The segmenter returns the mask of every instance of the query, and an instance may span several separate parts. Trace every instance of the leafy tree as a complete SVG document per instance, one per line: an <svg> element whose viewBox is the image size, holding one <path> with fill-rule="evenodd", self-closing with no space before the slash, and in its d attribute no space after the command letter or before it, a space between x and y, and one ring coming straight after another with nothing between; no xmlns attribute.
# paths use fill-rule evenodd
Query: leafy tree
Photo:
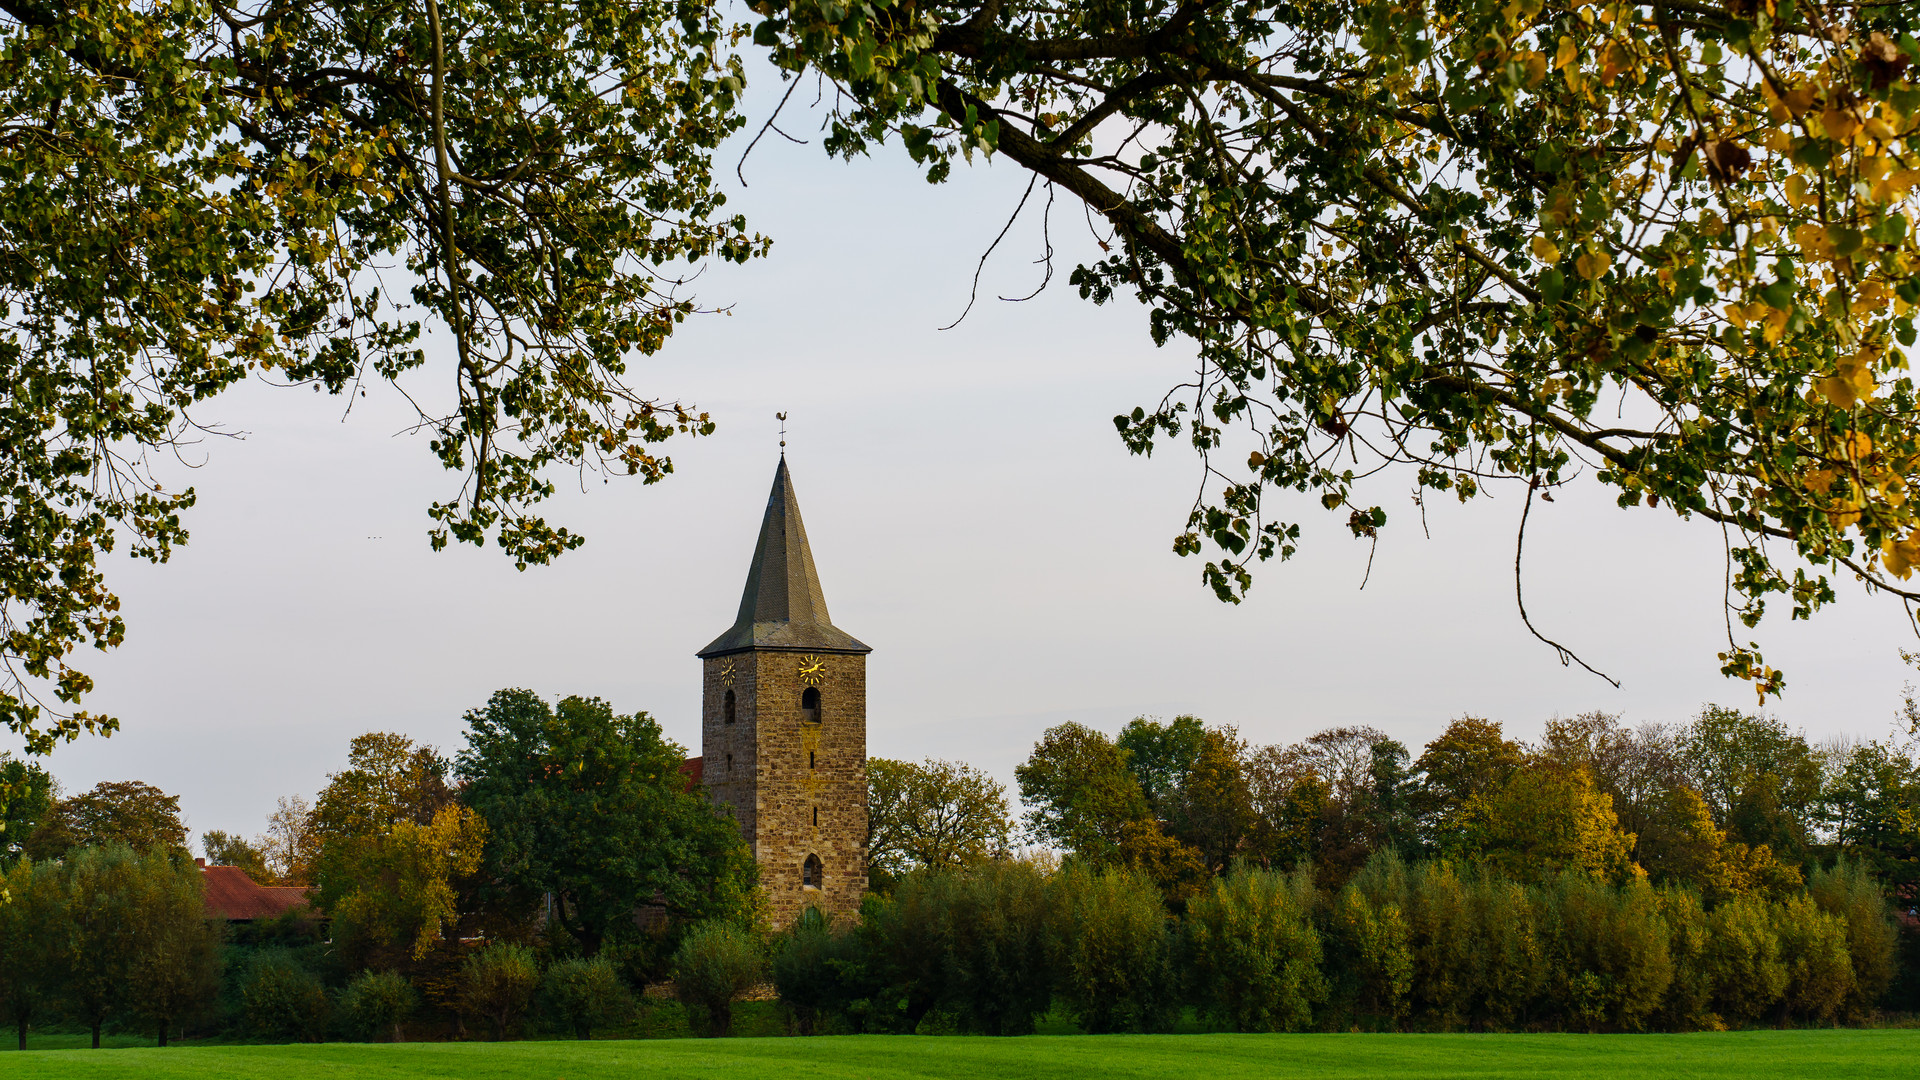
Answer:
<svg viewBox="0 0 1920 1080"><path fill-rule="evenodd" d="M923 765L875 758L868 761L869 805L868 845L870 873L893 879L915 868L957 867L975 864L1005 850L1011 826L1004 788L987 773L964 763L928 759Z"/></svg>
<svg viewBox="0 0 1920 1080"><path fill-rule="evenodd" d="M492 1024L494 1040L503 1040L515 1029L531 1005L542 978L534 952L525 946L509 943L494 943L467 956L462 966L460 1000L462 1011L483 1016Z"/></svg>
<svg viewBox="0 0 1920 1080"><path fill-rule="evenodd" d="M1831 869L1816 870L1809 879L1807 893L1820 910L1844 921L1847 955L1852 971L1851 985L1841 1008L1844 1017L1856 1021L1869 1015L1887 992L1895 975L1898 935L1897 925L1879 883L1857 862L1842 861Z"/></svg>
<svg viewBox="0 0 1920 1080"><path fill-rule="evenodd" d="M659 902L678 919L746 916L756 879L751 855L731 818L717 814L704 789L689 790L680 768L685 752L663 736L656 721L643 712L621 717L600 699L568 697L552 708L529 690L501 690L484 707L467 713L467 744L457 757L464 799L487 827L483 896L511 908L528 909L550 892L556 918L590 955L633 924L632 911L638 903Z"/></svg>
<svg viewBox="0 0 1920 1080"><path fill-rule="evenodd" d="M255 841L274 880L281 885L306 885L314 880L318 842L312 809L301 796L280 796L274 811L269 815L267 831Z"/></svg>
<svg viewBox="0 0 1920 1080"><path fill-rule="evenodd" d="M1542 883L1570 870L1618 885L1641 873L1629 857L1635 840L1620 829L1609 796L1596 791L1584 769L1569 771L1538 765L1520 768L1502 786L1479 803L1466 835L1465 849L1503 875L1525 882Z"/></svg>
<svg viewBox="0 0 1920 1080"><path fill-rule="evenodd" d="M1804 1022L1831 1023L1855 989L1853 967L1849 956L1846 920L1842 916L1825 911L1812 897L1803 894L1792 896L1772 906L1774 929L1788 978L1780 1007L1789 1017Z"/></svg>
<svg viewBox="0 0 1920 1080"><path fill-rule="evenodd" d="M1046 1013L1051 1001L1053 974L1047 955L1047 895L1045 879L1037 867L1024 860L994 860L953 873L947 958L947 994L942 1004L953 1011L963 1029L987 1035L1031 1034L1037 1019Z"/></svg>
<svg viewBox="0 0 1920 1080"><path fill-rule="evenodd" d="M419 995L404 976L394 971L364 971L349 982L340 996L340 1009L355 1027L374 1038L386 1033L394 1043L403 1041L405 1023L418 1007Z"/></svg>
<svg viewBox="0 0 1920 1080"><path fill-rule="evenodd" d="M74 944L67 932L64 869L56 864L39 864L22 857L6 868L4 878L6 901L0 905L0 1003L17 1029L19 1049L26 1050L30 1025L57 1001L65 976L71 970L68 951Z"/></svg>
<svg viewBox="0 0 1920 1080"><path fill-rule="evenodd" d="M1763 1018L1781 1002L1787 990L1790 976L1767 904L1757 897L1737 897L1710 912L1707 944L1702 960L1711 980L1715 1010L1733 1022L1752 1022Z"/></svg>
<svg viewBox="0 0 1920 1080"><path fill-rule="evenodd" d="M346 856L331 859L323 847L322 858L330 870L331 896L323 891L321 905L334 921L335 935L345 955L359 962L417 962L425 959L461 917L458 883L481 869L487 830L485 823L473 810L457 804L442 807L425 826L404 819L382 834L357 839Z"/></svg>
<svg viewBox="0 0 1920 1080"><path fill-rule="evenodd" d="M277 879L267 865L264 853L259 847L238 835L218 830L209 830L201 836L202 846L210 865L239 867L251 880L263 884L271 884Z"/></svg>
<svg viewBox="0 0 1920 1080"><path fill-rule="evenodd" d="M180 816L179 799L140 781L101 782L87 792L55 802L44 820L27 839L26 853L39 860L59 859L75 848L124 844L140 852L158 851L186 857L187 830Z"/></svg>
<svg viewBox="0 0 1920 1080"><path fill-rule="evenodd" d="M1232 729L1204 729L1196 755L1181 785L1162 800L1171 836L1200 854L1203 864L1213 873L1224 872L1239 854L1253 826L1254 809L1251 790L1243 763L1245 746Z"/></svg>
<svg viewBox="0 0 1920 1080"><path fill-rule="evenodd" d="M1800 733L1790 731L1776 718L1742 713L1708 704L1683 732L1679 744L1697 787L1715 819L1732 840L1754 847L1763 845L1796 862L1807 852L1822 793L1823 769L1819 758Z"/></svg>
<svg viewBox="0 0 1920 1080"><path fill-rule="evenodd" d="M1219 1024L1244 1032L1302 1030L1311 1023L1313 1006L1325 998L1327 989L1320 968L1323 956L1321 938L1310 921L1314 898L1310 877L1303 871L1290 876L1264 870L1244 869L1215 880L1214 887L1190 903L1186 925L1194 1003Z"/></svg>
<svg viewBox="0 0 1920 1080"><path fill-rule="evenodd" d="M1183 714L1165 724L1139 716L1124 726L1115 740L1116 746L1126 753L1129 771L1134 775L1149 806L1162 817L1167 816L1162 804L1185 784L1188 775L1200 757L1206 738L1206 729L1202 720Z"/></svg>
<svg viewBox="0 0 1920 1080"><path fill-rule="evenodd" d="M696 925L685 934L672 964L674 986L696 1030L709 1037L722 1037L731 1031L733 1003L764 976L765 956L755 938L732 921L714 920Z"/></svg>
<svg viewBox="0 0 1920 1080"><path fill-rule="evenodd" d="M1891 887L1907 897L1920 896L1920 766L1911 750L1890 740L1874 740L1854 746L1845 755L1824 794L1825 823L1833 830L1835 846L1844 857L1864 861Z"/></svg>
<svg viewBox="0 0 1920 1080"><path fill-rule="evenodd" d="M1147 304L1155 343L1181 338L1199 354L1198 379L1114 419L1133 453L1185 438L1210 476L1173 548L1183 556L1214 549L1201 577L1225 600L1245 594L1255 561L1293 555L1302 526L1276 516L1268 494L1306 491L1363 541L1388 523L1363 479L1398 464L1420 488L1470 500L1504 481L1527 499L1592 474L1624 505L1662 506L1725 531L1731 606L1750 627L1774 596L1804 617L1833 597L1828 573L1855 574L1905 596L1917 511L1906 498L1919 431L1900 347L1914 342L1910 168L1896 155L1920 114L1906 11L1863 1L1591 6L1546 0L1348 6L1173 2L1095 7L1049 0L848 7L811 0L758 0L755 35L784 70L832 80L825 149L850 158L893 140L936 181L974 153L1002 157L1098 216L1102 254L1070 275L1081 295L1102 304L1128 294ZM1721 670L1777 693L1782 677L1730 633Z"/></svg>
<svg viewBox="0 0 1920 1080"><path fill-rule="evenodd" d="M99 1049L102 1026L108 1017L126 1004L133 968L139 953L143 867L139 856L123 842L109 847L81 847L68 852L61 865L61 926L67 938L59 953L68 965L62 983L64 999L76 1019L90 1030L93 1048Z"/></svg>
<svg viewBox="0 0 1920 1080"><path fill-rule="evenodd" d="M548 1009L572 1030L580 1040L590 1040L593 1028L619 1023L631 1014L634 1005L632 997L611 961L604 957L561 960L550 965L541 980L540 993Z"/></svg>
<svg viewBox="0 0 1920 1080"><path fill-rule="evenodd" d="M26 842L53 807L55 783L51 775L36 763L15 758L10 753L0 752L0 864L10 864L24 854Z"/></svg>
<svg viewBox="0 0 1920 1080"><path fill-rule="evenodd" d="M187 536L183 517L196 492L162 485L148 461L194 431L193 408L253 373L346 396L371 379L396 381L425 367L428 328L446 333L452 355L439 395L407 383L435 458L465 479L457 496L432 507L431 544L497 542L521 566L547 562L582 539L537 515L554 471L589 467L655 482L672 470L653 445L677 432L710 432L707 416L624 385L631 358L655 351L696 307L681 285L701 259L744 260L764 250L711 184L711 152L735 127L742 66L726 49L732 31L700 3L438 4L401 9L353 4L208 6L18 0L0 9L4 114L40 135L10 148L0 191L0 443L7 558L0 567L0 631L8 640L0 717L39 754L83 731L114 731L117 721L73 708L92 681L68 662L75 645L117 646L126 628L98 558L123 543L132 555L163 562Z"/></svg>
<svg viewBox="0 0 1920 1080"><path fill-rule="evenodd" d="M221 926L208 918L203 895L203 876L194 864L155 854L140 859L134 952L128 972L127 999L134 1013L155 1025L158 1045L167 1046L171 1027L211 1006L219 991Z"/></svg>
<svg viewBox="0 0 1920 1080"><path fill-rule="evenodd" d="M1336 998L1344 998L1355 1015L1394 1029L1408 1010L1408 995L1412 987L1413 963L1408 924L1404 912L1407 901L1407 868L1392 848L1379 850L1336 896L1330 915L1327 954Z"/></svg>
<svg viewBox="0 0 1920 1080"><path fill-rule="evenodd" d="M1464 840L1464 832L1480 802L1501 789L1526 758L1519 744L1505 738L1498 723L1472 717L1463 717L1452 722L1443 733L1427 745L1413 768L1420 778L1416 802L1425 841L1441 853L1455 850Z"/></svg>
<svg viewBox="0 0 1920 1080"><path fill-rule="evenodd" d="M1104 734L1071 721L1046 730L1028 759L1014 770L1023 802L1027 807L1025 824L1032 837L1098 863L1111 863L1119 854L1122 832L1128 824L1148 818L1149 809L1138 780L1128 768L1126 753Z"/></svg>
<svg viewBox="0 0 1920 1080"><path fill-rule="evenodd" d="M1661 921L1658 897L1642 879L1616 889L1589 875L1570 871L1553 880L1546 890L1547 912L1543 920L1549 956L1549 1001L1571 1027L1586 1030L1641 1030L1663 1004L1673 976L1668 927Z"/></svg>
<svg viewBox="0 0 1920 1080"><path fill-rule="evenodd" d="M1254 816L1247 847L1248 858L1261 866L1289 871L1314 862L1320 854L1327 819L1338 812L1330 785L1292 749L1268 746L1251 754L1247 763L1247 773Z"/></svg>
<svg viewBox="0 0 1920 1080"><path fill-rule="evenodd" d="M1049 954L1055 992L1083 1030L1092 1033L1161 1031L1171 1029L1177 1002L1168 919L1160 892L1143 874L1073 866L1056 873L1048 883Z"/></svg>

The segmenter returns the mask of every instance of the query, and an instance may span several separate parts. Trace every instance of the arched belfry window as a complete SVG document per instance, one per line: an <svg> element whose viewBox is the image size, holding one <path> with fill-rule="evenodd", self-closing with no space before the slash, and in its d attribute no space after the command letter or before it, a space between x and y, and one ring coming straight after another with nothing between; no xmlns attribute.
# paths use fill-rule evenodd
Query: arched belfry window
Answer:
<svg viewBox="0 0 1920 1080"><path fill-rule="evenodd" d="M803 864L802 871L802 883L805 888L817 889L822 888L823 876L823 864L817 855L809 854Z"/></svg>
<svg viewBox="0 0 1920 1080"><path fill-rule="evenodd" d="M821 693L817 687L807 687L804 691L801 698L801 707L804 721L811 723L819 723L821 719Z"/></svg>
<svg viewBox="0 0 1920 1080"><path fill-rule="evenodd" d="M730 725L736 722L736 695L732 689L728 689L725 693L723 701L723 722Z"/></svg>

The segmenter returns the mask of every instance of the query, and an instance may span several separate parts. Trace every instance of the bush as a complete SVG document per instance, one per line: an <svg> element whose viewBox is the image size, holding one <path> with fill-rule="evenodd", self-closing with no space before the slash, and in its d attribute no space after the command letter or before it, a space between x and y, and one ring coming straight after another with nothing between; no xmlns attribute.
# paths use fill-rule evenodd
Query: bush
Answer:
<svg viewBox="0 0 1920 1080"><path fill-rule="evenodd" d="M1540 933L1534 897L1518 882L1482 872L1467 885L1477 964L1471 981L1470 1012L1480 1026L1506 1030L1522 1025L1549 977L1545 949Z"/></svg>
<svg viewBox="0 0 1920 1080"><path fill-rule="evenodd" d="M765 963L759 944L748 932L729 922L714 921L696 925L687 933L674 957L673 972L677 995L688 1011L689 1023L710 1038L728 1034L732 1025L732 1002L760 981Z"/></svg>
<svg viewBox="0 0 1920 1080"><path fill-rule="evenodd" d="M540 982L540 973L534 953L524 946L497 942L469 955L462 963L458 987L458 1001L462 1011L486 1018L492 1026L495 1041L503 1040L516 1028L530 1006Z"/></svg>
<svg viewBox="0 0 1920 1080"><path fill-rule="evenodd" d="M550 966L541 984L541 993L547 1009L575 1032L577 1039L590 1040L592 1028L623 1022L632 1012L634 1004L632 996L612 962L605 958L563 960Z"/></svg>
<svg viewBox="0 0 1920 1080"><path fill-rule="evenodd" d="M1713 990L1713 1002L1718 1012L1729 1021L1751 1023L1759 1020L1783 999L1789 979L1766 903L1753 897L1738 897L1720 905L1709 916L1709 935L1703 958Z"/></svg>
<svg viewBox="0 0 1920 1080"><path fill-rule="evenodd" d="M1415 866L1408 875L1408 905L1409 937L1413 960L1412 998L1414 1011L1430 1028L1453 1029L1464 1025L1479 991L1479 966L1471 901L1467 888L1450 863L1436 862Z"/></svg>
<svg viewBox="0 0 1920 1080"><path fill-rule="evenodd" d="M792 927L777 940L772 951L770 966L772 980L782 1002L790 1011L799 1034L805 1036L814 1035L819 1018L828 1011L845 1007L848 999L841 960L850 937L835 934L830 917L814 906L803 911Z"/></svg>
<svg viewBox="0 0 1920 1080"><path fill-rule="evenodd" d="M1897 969L1898 930L1890 906L1878 882L1860 863L1844 860L1831 870L1815 871L1808 883L1809 893L1822 910L1845 920L1848 953L1853 973L1853 986L1842 1006L1842 1016L1855 1022L1868 1018L1890 988Z"/></svg>
<svg viewBox="0 0 1920 1080"><path fill-rule="evenodd" d="M277 1040L319 1041L325 1033L330 1011L328 997L319 979L310 972L300 967L282 950L264 950L255 956L241 983L240 994L241 1011L248 1031L256 1037Z"/></svg>
<svg viewBox="0 0 1920 1080"><path fill-rule="evenodd" d="M386 1034L394 1042L404 1041L403 1025L419 1006L419 996L407 979L396 972L378 972L366 971L355 977L340 994L339 1011L357 1033L373 1041Z"/></svg>
<svg viewBox="0 0 1920 1080"><path fill-rule="evenodd" d="M1240 1031L1299 1031L1312 1023L1312 1005L1326 997L1325 983L1319 969L1322 953L1320 937L1309 921L1314 896L1310 875L1303 870L1290 876L1271 871L1238 869L1188 905L1187 938L1194 1003L1213 1021Z"/></svg>
<svg viewBox="0 0 1920 1080"><path fill-rule="evenodd" d="M1669 952L1673 974L1666 994L1656 1015L1657 1024L1665 1030L1678 1031L1711 1030L1720 1027L1720 1020L1712 1011L1714 987L1707 956L1711 926L1698 893L1686 888L1664 887L1656 891L1656 903L1668 934Z"/></svg>
<svg viewBox="0 0 1920 1080"><path fill-rule="evenodd" d="M1391 850L1376 853L1334 901L1328 917L1331 957L1329 967L1340 988L1338 997L1346 1011L1374 1026L1396 1028L1409 1009L1408 995L1413 981L1413 960L1407 921L1403 913L1407 883L1404 865Z"/></svg>
<svg viewBox="0 0 1920 1080"><path fill-rule="evenodd" d="M1616 889L1575 870L1562 874L1544 893L1549 933L1550 993L1568 1026L1583 1030L1641 1030L1663 1002L1673 975L1667 928L1660 919L1657 896L1643 880Z"/></svg>
<svg viewBox="0 0 1920 1080"><path fill-rule="evenodd" d="M1846 924L1842 918L1822 911L1810 896L1794 896L1772 906L1773 923L1788 981L1780 1005L1788 1017L1804 1021L1831 1023L1854 988L1853 969L1848 955Z"/></svg>
<svg viewBox="0 0 1920 1080"><path fill-rule="evenodd" d="M1076 866L1056 875L1049 887L1051 965L1062 1001L1088 1033L1170 1030L1174 1009L1166 912L1161 892L1142 874L1124 871L1095 872Z"/></svg>
<svg viewBox="0 0 1920 1080"><path fill-rule="evenodd" d="M953 897L951 950L946 962L953 975L950 987L953 1011L964 1030L991 1035L1031 1034L1036 1019L1047 1012L1051 1001L1051 972L1046 955L1046 879L1031 863L997 860L958 871Z"/></svg>

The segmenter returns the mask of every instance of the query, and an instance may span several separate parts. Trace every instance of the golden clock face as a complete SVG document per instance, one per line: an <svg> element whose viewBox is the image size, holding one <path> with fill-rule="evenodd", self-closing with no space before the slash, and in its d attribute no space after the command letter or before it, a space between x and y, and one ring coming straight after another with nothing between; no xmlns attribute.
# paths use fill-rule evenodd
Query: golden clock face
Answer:
<svg viewBox="0 0 1920 1080"><path fill-rule="evenodd" d="M801 659L798 671L798 675L801 681L810 686L819 686L824 677L824 661L813 655L805 655Z"/></svg>
<svg viewBox="0 0 1920 1080"><path fill-rule="evenodd" d="M720 671L721 680L724 688L732 688L736 672L735 662L728 660L724 664Z"/></svg>

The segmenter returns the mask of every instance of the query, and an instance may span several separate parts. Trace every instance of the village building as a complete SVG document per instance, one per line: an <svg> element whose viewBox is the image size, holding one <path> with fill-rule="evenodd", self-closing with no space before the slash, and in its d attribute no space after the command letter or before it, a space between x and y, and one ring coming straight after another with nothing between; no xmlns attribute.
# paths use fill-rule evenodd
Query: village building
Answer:
<svg viewBox="0 0 1920 1080"><path fill-rule="evenodd" d="M209 918L222 919L230 923L247 923L271 921L290 911L306 907L309 902L309 889L304 886L262 886L249 877L239 866L208 865L204 857L194 860L202 873L204 905Z"/></svg>

